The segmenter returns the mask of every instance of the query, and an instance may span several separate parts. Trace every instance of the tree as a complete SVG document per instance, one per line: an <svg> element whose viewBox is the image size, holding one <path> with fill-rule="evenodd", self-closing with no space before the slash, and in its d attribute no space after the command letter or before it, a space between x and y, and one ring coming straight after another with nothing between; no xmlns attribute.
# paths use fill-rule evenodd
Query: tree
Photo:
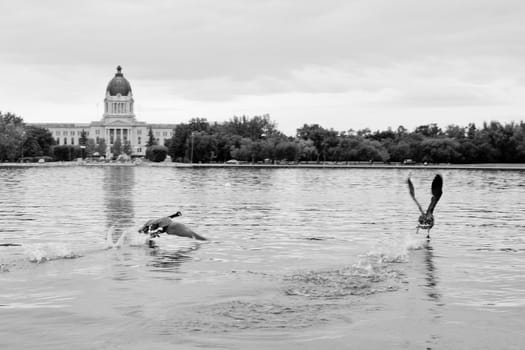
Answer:
<svg viewBox="0 0 525 350"><path fill-rule="evenodd" d="M98 143L95 149L95 152L98 152L100 156L105 156L107 151L107 145L104 138L100 138Z"/></svg>
<svg viewBox="0 0 525 350"><path fill-rule="evenodd" d="M192 137L187 140L188 144L186 147L187 152L186 157L193 160L193 162L208 162L212 160L212 155L216 155L217 151L215 139L212 135L207 134L203 132L194 132ZM193 145L190 144L193 142ZM193 155L190 153L193 152Z"/></svg>
<svg viewBox="0 0 525 350"><path fill-rule="evenodd" d="M25 129L25 134L23 146L23 152L24 156L36 157L41 156L52 156L52 148L55 144L55 140L51 133L48 129L35 126L27 126Z"/></svg>
<svg viewBox="0 0 525 350"><path fill-rule="evenodd" d="M85 146L87 143L87 134L85 130L83 129L82 129L79 140L79 145L81 145Z"/></svg>
<svg viewBox="0 0 525 350"><path fill-rule="evenodd" d="M132 154L131 144L128 139L124 144L123 149L122 148L123 153L129 156Z"/></svg>
<svg viewBox="0 0 525 350"><path fill-rule="evenodd" d="M396 143L392 143L388 149L392 161L402 162L406 159L411 159L412 157L411 152L410 145L407 141L402 140Z"/></svg>
<svg viewBox="0 0 525 350"><path fill-rule="evenodd" d="M168 150L165 146L153 145L155 146L151 146L146 149L146 159L147 159L154 162L161 162L165 160L167 156L168 152Z"/></svg>
<svg viewBox="0 0 525 350"><path fill-rule="evenodd" d="M120 137L117 137L113 143L112 152L114 156L119 156L122 152L122 143L120 139Z"/></svg>
<svg viewBox="0 0 525 350"><path fill-rule="evenodd" d="M299 156L299 160L308 161L314 161L318 159L318 154L317 150L314 145L312 140L305 140L301 139L300 141L299 139L299 148L300 152Z"/></svg>
<svg viewBox="0 0 525 350"><path fill-rule="evenodd" d="M466 135L466 129L465 127L461 127L457 125L448 125L445 131L445 135L450 138L457 139L457 140L464 139Z"/></svg>
<svg viewBox="0 0 525 350"><path fill-rule="evenodd" d="M390 156L384 147L379 141L364 139L359 145L357 150L357 154L358 160L363 161L389 161Z"/></svg>
<svg viewBox="0 0 525 350"><path fill-rule="evenodd" d="M169 154L173 161L184 161L186 153L187 144L187 140L191 132L190 125L182 123L176 125L174 129L169 148Z"/></svg>
<svg viewBox="0 0 525 350"><path fill-rule="evenodd" d="M239 117L235 116L232 118L222 126L223 131L228 134L237 135L241 136L243 138L249 138L252 140L257 140L270 137L280 133L276 130L276 124L271 120L269 115L267 114L260 116L255 116L251 118L245 116Z"/></svg>
<svg viewBox="0 0 525 350"><path fill-rule="evenodd" d="M421 161L425 162L438 163L447 163L454 162L460 159L460 153L457 151L461 148L459 142L450 138L429 138L422 141L420 145L422 152L422 156Z"/></svg>
<svg viewBox="0 0 525 350"><path fill-rule="evenodd" d="M148 136L148 140L146 144L147 147L151 147L152 146L157 145L157 142L154 136L154 134L151 126L149 129Z"/></svg>
<svg viewBox="0 0 525 350"><path fill-rule="evenodd" d="M85 149L87 158L88 157L90 157L96 152L97 146L95 143L95 140L91 138L88 138L86 144L86 149Z"/></svg>
<svg viewBox="0 0 525 350"><path fill-rule="evenodd" d="M288 137L277 130L275 125L267 115L253 117L235 116L227 122L210 124L205 118L193 118L187 123L176 124L172 138L164 142L173 161L187 161L192 158L194 162L225 161L234 158L245 161L255 162L271 159L286 159L292 161L396 161L401 162L406 159L412 159L421 162L525 162L525 124L491 122L478 129L473 122L466 127L455 125L449 125L443 130L435 123L419 126L410 132L403 126L372 131L368 127L357 131L351 128L344 132L324 128L318 124L306 125L297 129L296 137ZM7 143L5 133L0 135L4 141L0 142L0 160L9 152L17 159L20 157L23 126L18 128L12 123L17 119L11 116L9 126L2 119L4 131L8 126L13 130L9 134L12 140ZM24 149L27 154L40 153L36 142L25 140ZM157 145L152 128L150 126L147 145ZM120 146L120 153L129 152L127 143ZM101 153L105 153L105 145L98 145ZM119 147L114 147L113 152L117 153Z"/></svg>
<svg viewBox="0 0 525 350"><path fill-rule="evenodd" d="M230 153L232 158L235 159L243 161L251 161L252 155L252 145L253 141L249 138L242 138L239 145L238 146L232 145L231 148Z"/></svg>
<svg viewBox="0 0 525 350"><path fill-rule="evenodd" d="M39 157L44 155L42 149L36 139L32 137L26 137L28 136L24 137L22 146L23 152L23 156L26 157Z"/></svg>
<svg viewBox="0 0 525 350"><path fill-rule="evenodd" d="M210 126L209 122L204 118L192 118L189 122L189 129L194 132L201 132L201 131L205 132L209 132Z"/></svg>
<svg viewBox="0 0 525 350"><path fill-rule="evenodd" d="M282 141L276 145L275 150L275 155L278 160L296 161L299 159L300 153L300 146L298 142L290 141Z"/></svg>
<svg viewBox="0 0 525 350"><path fill-rule="evenodd" d="M317 124L309 125L305 124L302 128L297 129L296 137L305 140L312 140L313 144L317 151L318 157L317 161L321 155L325 161L326 159L326 154L327 146L333 142L327 142L328 136L336 136L331 134L334 133L329 131Z"/></svg>
<svg viewBox="0 0 525 350"><path fill-rule="evenodd" d="M20 117L8 112L4 114L0 111L0 161L14 161L23 156L23 139L25 138L24 133L24 126L23 119Z"/></svg>
<svg viewBox="0 0 525 350"><path fill-rule="evenodd" d="M81 154L81 150L79 146L67 145L58 145L53 148L53 155L57 161L70 161L76 158L80 158L82 153Z"/></svg>

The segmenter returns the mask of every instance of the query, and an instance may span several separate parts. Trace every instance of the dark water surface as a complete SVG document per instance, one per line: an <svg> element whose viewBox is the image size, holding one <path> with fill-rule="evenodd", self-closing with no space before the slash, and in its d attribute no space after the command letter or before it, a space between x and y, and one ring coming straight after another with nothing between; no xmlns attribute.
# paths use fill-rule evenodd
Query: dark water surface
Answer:
<svg viewBox="0 0 525 350"><path fill-rule="evenodd" d="M408 194L405 169L196 169L133 167L69 168L0 168L0 243L20 243L21 247L0 247L0 349L169 349L184 348L259 349L271 348L307 349L426 349L520 349L525 347L525 172L454 170L443 170L444 194L436 210L436 222L430 242L414 232L418 211ZM176 219L210 240L205 243L167 235L157 239L158 249L148 249L136 229L147 219L179 211L184 215ZM425 207L429 203L432 169L412 170L417 195ZM126 233L123 247L108 249L106 239L108 229L114 240Z"/></svg>

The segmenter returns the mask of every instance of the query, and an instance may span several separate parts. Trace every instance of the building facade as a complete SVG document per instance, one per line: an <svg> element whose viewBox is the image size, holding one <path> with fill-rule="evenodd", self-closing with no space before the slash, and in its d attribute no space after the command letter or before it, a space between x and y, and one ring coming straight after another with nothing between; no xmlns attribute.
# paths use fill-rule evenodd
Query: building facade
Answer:
<svg viewBox="0 0 525 350"><path fill-rule="evenodd" d="M98 146L103 139L107 146L106 156L111 156L111 148L118 138L123 146L128 142L133 156L144 156L150 128L159 145L163 145L166 140L172 137L175 124L149 124L141 121L137 121L134 109L134 101L130 82L123 76L122 69L119 65L116 74L109 82L106 89L104 101L104 112L101 120L88 123L33 123L33 125L46 128L50 131L58 145L78 145L83 130L88 138L93 139Z"/></svg>

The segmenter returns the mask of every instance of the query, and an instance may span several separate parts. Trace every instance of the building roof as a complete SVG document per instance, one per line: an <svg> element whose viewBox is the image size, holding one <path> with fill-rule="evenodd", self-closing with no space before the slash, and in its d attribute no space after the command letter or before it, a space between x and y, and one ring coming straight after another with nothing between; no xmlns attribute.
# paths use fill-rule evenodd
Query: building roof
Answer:
<svg viewBox="0 0 525 350"><path fill-rule="evenodd" d="M116 96L119 94L122 96L128 96L131 91L131 87L129 82L123 75L121 66L117 66L117 72L113 78L108 84L106 91L112 96Z"/></svg>
<svg viewBox="0 0 525 350"><path fill-rule="evenodd" d="M26 123L29 125L45 128L86 128L90 127L90 123Z"/></svg>
<svg viewBox="0 0 525 350"><path fill-rule="evenodd" d="M173 129L175 128L177 124L154 124L148 123L145 125L149 128L150 127L153 129Z"/></svg>
<svg viewBox="0 0 525 350"><path fill-rule="evenodd" d="M46 128L79 128L102 127L111 127L111 124L105 124L100 121L93 121L89 123L26 123L29 125L41 127ZM152 124L144 122L138 121L140 122L135 122L128 125L131 127L140 127L156 129L174 129L178 124Z"/></svg>

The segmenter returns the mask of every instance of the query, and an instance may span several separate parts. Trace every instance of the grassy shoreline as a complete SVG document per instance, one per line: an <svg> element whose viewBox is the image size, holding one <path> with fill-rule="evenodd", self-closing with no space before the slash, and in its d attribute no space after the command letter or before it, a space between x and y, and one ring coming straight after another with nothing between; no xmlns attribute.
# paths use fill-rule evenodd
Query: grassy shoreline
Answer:
<svg viewBox="0 0 525 350"><path fill-rule="evenodd" d="M262 168L275 169L288 168L321 169L446 169L469 170L502 170L525 171L525 163L516 164L496 163L472 164L454 164L410 165L374 163L343 163L305 164L253 164L249 163L245 164L222 164L213 163L197 164L166 162L157 163L149 162L134 163L106 162L81 163L72 161L72 162L25 163L0 163L0 168L11 168L48 167L95 167L118 166L159 167L190 168Z"/></svg>

